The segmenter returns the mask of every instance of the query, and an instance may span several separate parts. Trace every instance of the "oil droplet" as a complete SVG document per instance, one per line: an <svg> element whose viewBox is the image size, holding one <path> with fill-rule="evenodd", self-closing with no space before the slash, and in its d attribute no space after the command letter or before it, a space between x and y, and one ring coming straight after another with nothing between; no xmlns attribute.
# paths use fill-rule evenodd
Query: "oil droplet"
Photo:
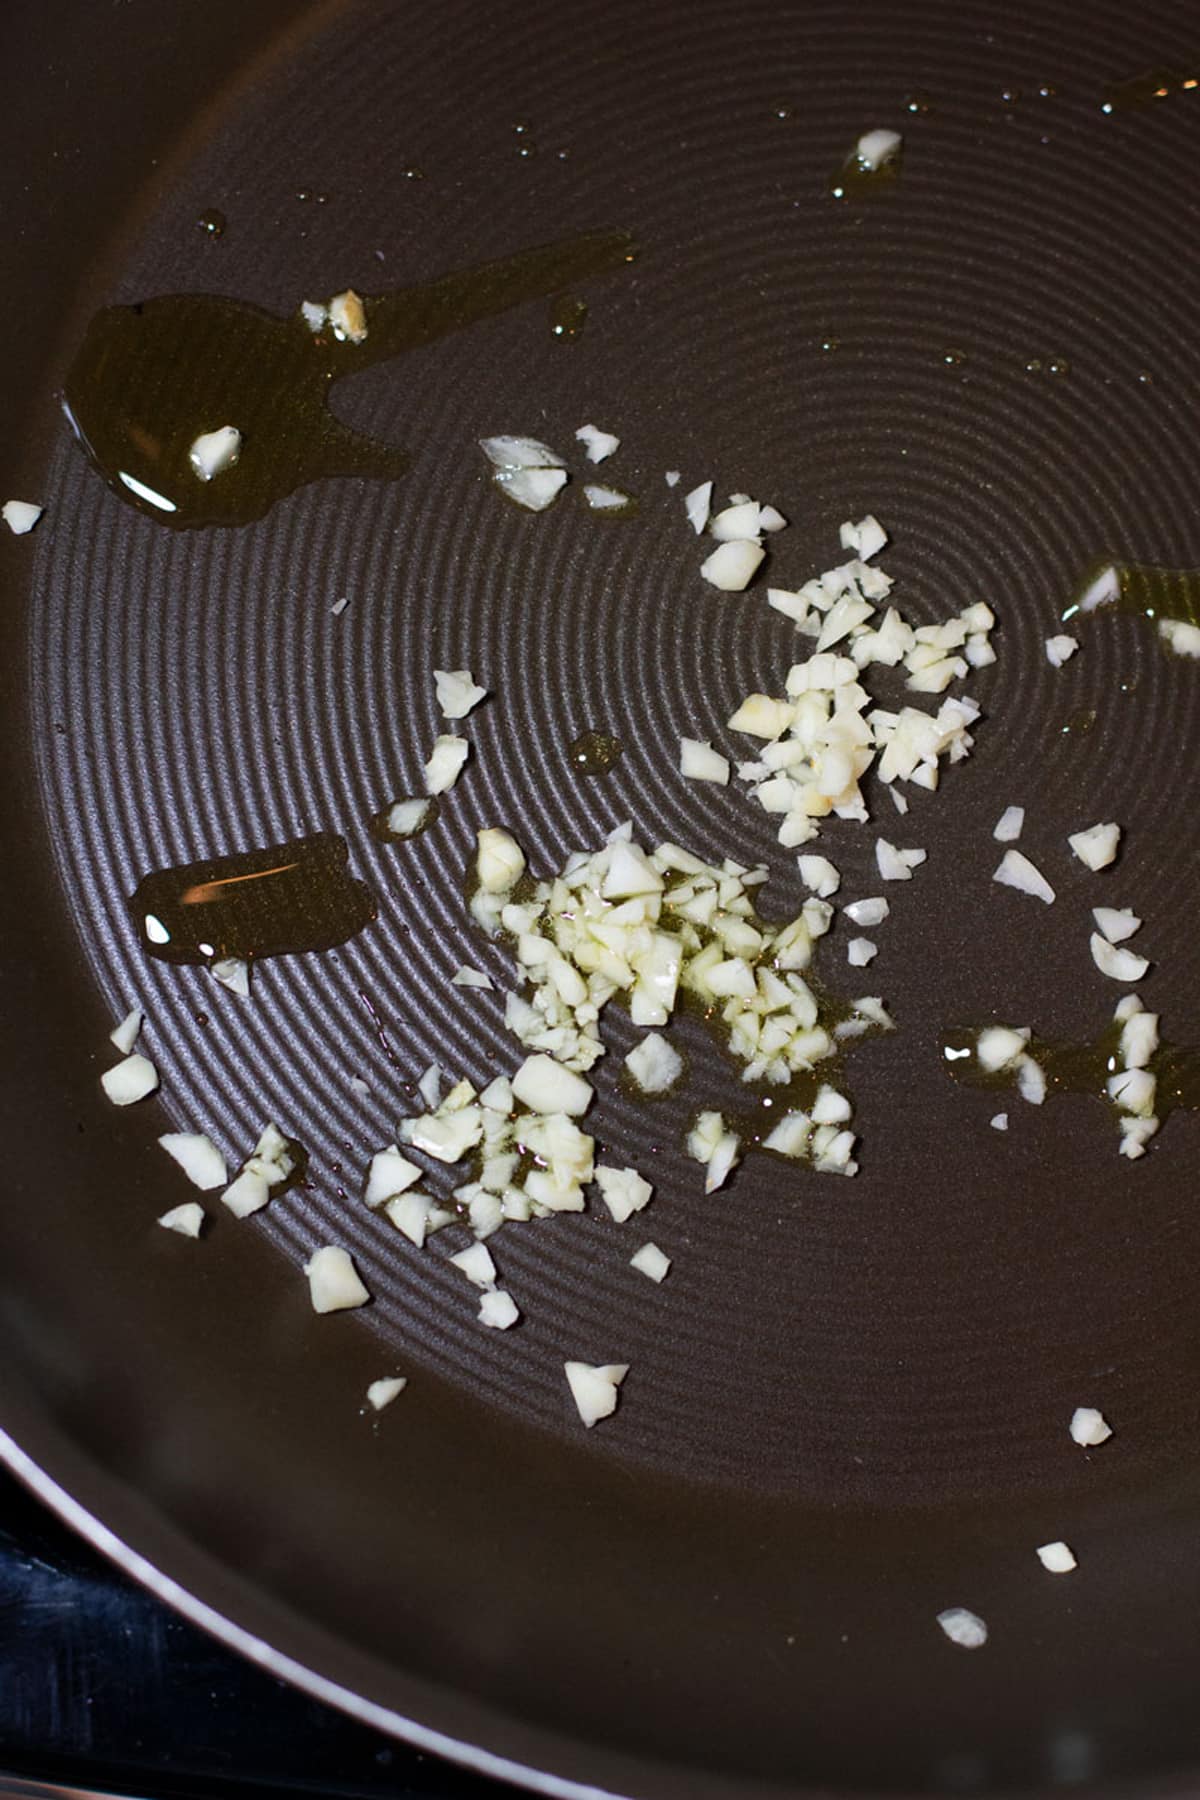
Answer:
<svg viewBox="0 0 1200 1800"><path fill-rule="evenodd" d="M199 228L212 238L219 239L225 232L227 225L227 220L225 214L217 208L207 208L199 214L196 222Z"/></svg>
<svg viewBox="0 0 1200 1800"><path fill-rule="evenodd" d="M1039 97L1049 99L1058 97L1058 89L1054 86L1050 84L1044 84L1037 89Z"/></svg>
<svg viewBox="0 0 1200 1800"><path fill-rule="evenodd" d="M1171 621L1200 628L1200 569L1114 563L1109 559L1096 559L1089 564L1076 587L1074 597L1062 616L1064 622L1074 619L1077 626L1108 611L1143 616L1156 622Z"/></svg>
<svg viewBox="0 0 1200 1800"><path fill-rule="evenodd" d="M525 139L520 142L517 147L517 153L520 158L525 159L529 159L533 157L537 154L537 145L531 140Z"/></svg>
<svg viewBox="0 0 1200 1800"><path fill-rule="evenodd" d="M1046 366L1047 372L1052 376L1059 376L1068 374L1070 369L1069 361L1064 357L1054 357L1049 360Z"/></svg>
<svg viewBox="0 0 1200 1800"><path fill-rule="evenodd" d="M924 116L930 114L933 110L932 102L928 94L923 91L915 90L906 97L904 102L905 110L911 114Z"/></svg>
<svg viewBox="0 0 1200 1800"><path fill-rule="evenodd" d="M831 354L837 352L840 348L840 340L833 336L828 336L822 339L820 346L822 352Z"/></svg>
<svg viewBox="0 0 1200 1800"><path fill-rule="evenodd" d="M1000 98L1003 104L1008 105L1015 105L1020 101L1021 97L1020 91L1015 88L1006 88L1001 90Z"/></svg>
<svg viewBox="0 0 1200 1800"><path fill-rule="evenodd" d="M1062 734L1080 737L1087 735L1094 727L1097 717L1096 708L1080 708L1071 714L1062 728Z"/></svg>
<svg viewBox="0 0 1200 1800"><path fill-rule="evenodd" d="M423 169L415 165L406 168L403 173L405 179L412 181L421 181L425 178Z"/></svg>
<svg viewBox="0 0 1200 1800"><path fill-rule="evenodd" d="M782 121L790 121L796 117L796 109L790 102L780 101L775 104L772 110L775 118Z"/></svg>
<svg viewBox="0 0 1200 1800"><path fill-rule="evenodd" d="M942 359L947 366L959 367L966 363L967 359L966 353L960 349L955 348L944 351Z"/></svg>
<svg viewBox="0 0 1200 1800"><path fill-rule="evenodd" d="M281 844L156 871L142 878L128 904L144 947L156 958L175 964L203 963L228 957L244 959L329 949L346 941L377 917L375 899L366 885L349 874L347 843L335 834L325 833Z"/></svg>
<svg viewBox="0 0 1200 1800"><path fill-rule="evenodd" d="M622 757L624 747L615 736L595 730L588 730L573 741L568 750L569 763L576 773L586 776L608 773Z"/></svg>
<svg viewBox="0 0 1200 1800"><path fill-rule="evenodd" d="M1153 385L1153 376L1147 371L1139 371L1137 377L1138 384L1144 387L1149 387Z"/></svg>
<svg viewBox="0 0 1200 1800"><path fill-rule="evenodd" d="M365 299L368 336L358 344L311 332L298 313L284 319L243 302L210 295L169 296L96 313L66 378L63 409L85 453L120 498L161 523L177 527L242 524L263 517L276 502L310 481L333 476L398 477L409 466L405 453L354 431L335 417L327 402L338 380L531 300L549 298L571 284L622 268L634 250L627 233L605 233L552 244L430 282ZM198 433L228 424L241 431L242 447L237 466L205 482L196 477L188 452Z"/></svg>
<svg viewBox="0 0 1200 1800"><path fill-rule="evenodd" d="M1106 89L1102 109L1106 114L1140 108L1166 100L1174 93L1197 90L1198 78L1191 73L1183 75L1168 69L1160 68L1146 71L1127 80L1109 85Z"/></svg>
<svg viewBox="0 0 1200 1800"><path fill-rule="evenodd" d="M1090 1045L1053 1041L1034 1036L1028 1043L1028 1052L1044 1071L1049 1096L1058 1093L1091 1094L1113 1106L1107 1091L1107 1079L1121 1066L1119 1055L1121 1028L1117 1024ZM1162 1118L1177 1108L1188 1110L1200 1109L1200 1049L1163 1044L1146 1065L1156 1079L1155 1112ZM1011 1066L997 1073L984 1072L973 1055L965 1061L950 1060L950 1070L955 1078L971 1086L995 1090L1016 1085L1018 1070ZM945 1034L952 1046L974 1050L981 1027L955 1028Z"/></svg>
<svg viewBox="0 0 1200 1800"><path fill-rule="evenodd" d="M1027 373L1034 374L1038 374L1042 372L1043 368L1043 364L1040 358L1034 358L1028 360L1025 364L1025 369Z"/></svg>
<svg viewBox="0 0 1200 1800"><path fill-rule="evenodd" d="M563 295L552 301L550 312L551 333L560 340L573 341L581 334L588 314L588 304L580 298Z"/></svg>
<svg viewBox="0 0 1200 1800"><path fill-rule="evenodd" d="M888 192L898 183L903 154L898 148L895 153L886 157L876 166L866 163L854 149L830 177L829 192L835 200L862 200Z"/></svg>

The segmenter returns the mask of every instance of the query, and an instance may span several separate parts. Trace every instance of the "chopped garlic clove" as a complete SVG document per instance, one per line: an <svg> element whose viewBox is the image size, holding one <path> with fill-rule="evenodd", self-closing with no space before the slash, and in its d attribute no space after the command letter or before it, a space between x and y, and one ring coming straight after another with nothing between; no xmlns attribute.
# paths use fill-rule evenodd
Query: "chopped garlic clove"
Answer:
<svg viewBox="0 0 1200 1800"><path fill-rule="evenodd" d="M847 952L848 961L851 966L860 967L867 966L877 953L877 945L868 938L859 936L848 941Z"/></svg>
<svg viewBox="0 0 1200 1800"><path fill-rule="evenodd" d="M1045 650L1048 662L1055 668L1061 667L1079 648L1079 640L1067 634L1059 634L1045 640Z"/></svg>
<svg viewBox="0 0 1200 1800"><path fill-rule="evenodd" d="M511 471L496 470L493 479L503 493L516 504L526 510L540 512L552 505L569 479L567 472L560 468L524 468Z"/></svg>
<svg viewBox="0 0 1200 1800"><path fill-rule="evenodd" d="M885 897L870 897L846 905L843 909L844 914L852 923L865 928L871 928L883 923L889 915L890 907Z"/></svg>
<svg viewBox="0 0 1200 1800"><path fill-rule="evenodd" d="M1009 850L1005 854L993 875L993 881L1011 887L1020 892L1040 899L1047 904L1054 903L1056 893L1032 862L1021 851Z"/></svg>
<svg viewBox="0 0 1200 1800"><path fill-rule="evenodd" d="M697 535L702 534L708 522L713 486L710 480L693 489L685 498L685 508L689 521Z"/></svg>
<svg viewBox="0 0 1200 1800"><path fill-rule="evenodd" d="M241 432L229 424L196 437L189 448L189 461L193 471L199 479L206 482L236 464L240 455L242 440Z"/></svg>
<svg viewBox="0 0 1200 1800"><path fill-rule="evenodd" d="M1118 598L1120 594L1120 576L1115 566L1110 565L1103 569L1089 584L1079 598L1078 607L1080 612L1087 613Z"/></svg>
<svg viewBox="0 0 1200 1800"><path fill-rule="evenodd" d="M1025 1054L1019 1058L1016 1065L1018 1093L1028 1104L1039 1105L1044 1104L1047 1088L1045 1073L1041 1066L1032 1056Z"/></svg>
<svg viewBox="0 0 1200 1800"><path fill-rule="evenodd" d="M830 898L840 888L841 876L835 866L824 855L806 854L797 858L801 880L807 888L821 898Z"/></svg>
<svg viewBox="0 0 1200 1800"><path fill-rule="evenodd" d="M616 1410L619 1388L628 1372L629 1364L589 1365L580 1361L567 1361L563 1366L573 1400L584 1425L589 1428L600 1420L609 1416Z"/></svg>
<svg viewBox="0 0 1200 1800"><path fill-rule="evenodd" d="M389 1377L378 1379L369 1384L366 1394L367 1402L374 1411L380 1411L391 1403L408 1386L408 1377Z"/></svg>
<svg viewBox="0 0 1200 1800"><path fill-rule="evenodd" d="M13 535L24 535L30 533L43 515L44 508L36 504L18 500L8 500L0 509L0 513Z"/></svg>
<svg viewBox="0 0 1200 1800"><path fill-rule="evenodd" d="M1007 1113L1002 1112L993 1116L990 1121L991 1127L999 1131L1007 1131L1009 1122Z"/></svg>
<svg viewBox="0 0 1200 1800"><path fill-rule="evenodd" d="M563 467L563 459L541 441L532 438L506 435L500 435L480 440L480 446L494 467L505 472L527 469L551 469Z"/></svg>
<svg viewBox="0 0 1200 1800"><path fill-rule="evenodd" d="M682 1072L683 1065L681 1056L668 1041L655 1032L650 1032L626 1057L624 1067L643 1093L654 1095L665 1093L674 1085Z"/></svg>
<svg viewBox="0 0 1200 1800"><path fill-rule="evenodd" d="M636 1169L626 1167L622 1169L598 1164L595 1169L595 1180L609 1213L619 1223L623 1223L649 1203L653 1193L652 1184L644 1179Z"/></svg>
<svg viewBox="0 0 1200 1800"><path fill-rule="evenodd" d="M452 671L434 670L434 677L437 702L442 715L447 719L454 720L464 717L487 696L488 690L475 682L470 669Z"/></svg>
<svg viewBox="0 0 1200 1800"><path fill-rule="evenodd" d="M1090 1407L1077 1407L1072 1415L1069 1427L1070 1434L1074 1442L1081 1447L1096 1447L1107 1441L1114 1434L1100 1410Z"/></svg>
<svg viewBox="0 0 1200 1800"><path fill-rule="evenodd" d="M168 1133L158 1137L158 1143L177 1163L191 1182L203 1191L224 1186L227 1180L227 1169L224 1156L204 1133Z"/></svg>
<svg viewBox="0 0 1200 1800"><path fill-rule="evenodd" d="M649 859L634 845L618 841L613 845L611 859L600 889L602 897L609 900L620 900L662 892L664 885L662 877L653 867Z"/></svg>
<svg viewBox="0 0 1200 1800"><path fill-rule="evenodd" d="M665 472L665 480L667 485L672 488L678 485L681 475L680 470L669 470Z"/></svg>
<svg viewBox="0 0 1200 1800"><path fill-rule="evenodd" d="M210 975L215 982L241 998L250 998L250 966L247 960L235 958L220 958L209 964Z"/></svg>
<svg viewBox="0 0 1200 1800"><path fill-rule="evenodd" d="M101 1084L107 1097L113 1105L124 1106L134 1104L155 1091L159 1084L158 1074L153 1064L144 1055L133 1053L101 1075Z"/></svg>
<svg viewBox="0 0 1200 1800"><path fill-rule="evenodd" d="M314 335L322 330L328 319L328 308L322 303L303 301L299 309L303 322Z"/></svg>
<svg viewBox="0 0 1200 1800"><path fill-rule="evenodd" d="M420 1180L423 1171L400 1152L397 1146L393 1145L373 1155L369 1167L364 1199L368 1208L376 1208L413 1186Z"/></svg>
<svg viewBox="0 0 1200 1800"><path fill-rule="evenodd" d="M875 172L885 165L897 159L901 150L903 141L900 133L887 129L874 129L860 136L855 147L855 156L859 164L868 171Z"/></svg>
<svg viewBox="0 0 1200 1800"><path fill-rule="evenodd" d="M923 848L899 849L880 837L876 842L876 861L881 878L885 880L911 880L913 869L925 861L927 853Z"/></svg>
<svg viewBox="0 0 1200 1800"><path fill-rule="evenodd" d="M318 1249L304 1266L304 1272L308 1278L311 1302L315 1312L322 1314L360 1307L368 1302L371 1296L362 1281L348 1252L341 1247L327 1246Z"/></svg>
<svg viewBox="0 0 1200 1800"><path fill-rule="evenodd" d="M159 1217L157 1221L159 1225L176 1233L192 1239L199 1238L205 1219L205 1215L202 1207L197 1202L186 1202L171 1209Z"/></svg>
<svg viewBox="0 0 1200 1800"><path fill-rule="evenodd" d="M701 566L700 574L709 584L722 591L739 592L746 588L763 561L765 553L759 545L749 540L733 540L720 544Z"/></svg>
<svg viewBox="0 0 1200 1800"><path fill-rule="evenodd" d="M493 1259L485 1244L477 1242L447 1259L461 1271L472 1284L480 1288L488 1288L495 1284L497 1271Z"/></svg>
<svg viewBox="0 0 1200 1800"><path fill-rule="evenodd" d="M999 1026L985 1028L979 1035L976 1045L976 1054L981 1067L985 1072L993 1073L999 1072L1015 1064L1025 1052L1031 1033L1028 1028L1019 1029Z"/></svg>
<svg viewBox="0 0 1200 1800"><path fill-rule="evenodd" d="M494 984L487 974L466 965L460 965L451 977L451 985L484 991L493 991Z"/></svg>
<svg viewBox="0 0 1200 1800"><path fill-rule="evenodd" d="M634 505L633 497L627 493L610 486L593 483L586 483L583 488L584 500L589 509L594 512L612 514L622 513L632 509Z"/></svg>
<svg viewBox="0 0 1200 1800"><path fill-rule="evenodd" d="M669 1271L672 1261L654 1242L646 1242L630 1259L630 1265L656 1283L661 1283Z"/></svg>
<svg viewBox="0 0 1200 1800"><path fill-rule="evenodd" d="M615 453L621 440L613 434L602 430L589 423L579 428L575 433L575 438L585 445L588 458L592 463L600 463Z"/></svg>
<svg viewBox="0 0 1200 1800"><path fill-rule="evenodd" d="M1036 1554L1043 1567L1049 1572L1059 1574L1074 1571L1078 1566L1076 1557L1065 1542L1058 1540L1037 1547Z"/></svg>
<svg viewBox="0 0 1200 1800"><path fill-rule="evenodd" d="M1092 908L1092 916L1097 926L1105 938L1111 943L1120 943L1136 933L1143 921L1130 910L1104 907Z"/></svg>
<svg viewBox="0 0 1200 1800"><path fill-rule="evenodd" d="M467 740L454 735L443 734L437 737L430 756L423 769L427 793L434 796L442 794L454 786L469 756L470 746Z"/></svg>
<svg viewBox="0 0 1200 1800"><path fill-rule="evenodd" d="M270 1199L271 1187L264 1175L250 1168L244 1168L223 1192L221 1198L224 1205L237 1217L241 1218L249 1216L267 1205Z"/></svg>
<svg viewBox="0 0 1200 1800"><path fill-rule="evenodd" d="M1097 931L1090 935L1090 947L1093 960L1100 972L1112 979L1122 981L1140 981L1150 967L1148 960L1128 950L1114 945Z"/></svg>
<svg viewBox="0 0 1200 1800"><path fill-rule="evenodd" d="M1023 828L1025 809L1017 806L1008 806L993 829L993 836L996 841L1007 843L1015 841L1020 835Z"/></svg>
<svg viewBox="0 0 1200 1800"><path fill-rule="evenodd" d="M503 893L515 886L526 867L524 854L511 834L500 828L486 828L478 832L476 869L480 885L487 893Z"/></svg>
<svg viewBox="0 0 1200 1800"><path fill-rule="evenodd" d="M332 298L328 304L328 315L335 337L340 341L347 341L358 344L366 340L368 331L365 308L362 298L352 289L347 289Z"/></svg>
<svg viewBox="0 0 1200 1800"><path fill-rule="evenodd" d="M680 772L685 778L713 782L723 785L727 785L730 777L730 765L729 760L713 749L710 742L680 737Z"/></svg>
<svg viewBox="0 0 1200 1800"><path fill-rule="evenodd" d="M382 1209L392 1224L419 1249L423 1246L430 1226L433 1203L428 1196L414 1188L410 1188L396 1197L383 1203Z"/></svg>
<svg viewBox="0 0 1200 1800"><path fill-rule="evenodd" d="M493 1329L506 1330L518 1323L521 1315L510 1293L502 1289L493 1289L481 1295L478 1316L481 1323Z"/></svg>
<svg viewBox="0 0 1200 1800"><path fill-rule="evenodd" d="M1116 859L1122 829L1116 824L1111 822L1097 825L1068 837L1068 843L1075 854L1090 870L1097 871L1109 865Z"/></svg>
<svg viewBox="0 0 1200 1800"><path fill-rule="evenodd" d="M1168 619L1159 619L1158 624L1159 634L1167 645L1178 654L1193 658L1200 658L1200 627L1187 621Z"/></svg>
<svg viewBox="0 0 1200 1800"><path fill-rule="evenodd" d="M761 510L757 503L750 499L728 506L710 519L708 528L711 535L721 542L744 540L756 541L761 528L760 520Z"/></svg>
<svg viewBox="0 0 1200 1800"><path fill-rule="evenodd" d="M110 1041L123 1055L127 1056L132 1053L143 1023L143 1014L140 1008L134 1007L110 1033Z"/></svg>
<svg viewBox="0 0 1200 1800"><path fill-rule="evenodd" d="M987 1642L988 1629L983 1619L966 1608L956 1607L945 1610L937 1615L937 1622L948 1639L957 1646L966 1649L980 1648Z"/></svg>
<svg viewBox="0 0 1200 1800"><path fill-rule="evenodd" d="M532 1111L545 1115L563 1113L575 1118L585 1113L594 1095L593 1087L581 1076L567 1069L546 1054L536 1053L527 1058L512 1080L513 1097Z"/></svg>

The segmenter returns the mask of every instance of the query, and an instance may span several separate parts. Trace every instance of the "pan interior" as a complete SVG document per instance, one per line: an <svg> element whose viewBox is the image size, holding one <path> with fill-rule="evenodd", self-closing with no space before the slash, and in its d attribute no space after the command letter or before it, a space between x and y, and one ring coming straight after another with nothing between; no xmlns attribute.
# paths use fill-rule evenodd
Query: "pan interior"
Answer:
<svg viewBox="0 0 1200 1800"><path fill-rule="evenodd" d="M1185 783L1200 725L1194 667L1166 654L1144 617L1098 617L1060 671L1042 646L1092 563L1199 565L1197 351L1182 252L1197 123L1185 10L974 6L634 6L357 6L312 16L179 134L173 160L117 219L44 382L44 410L93 310L168 295L213 296L283 316L345 288L383 295L542 245L627 231L637 258L363 369L332 394L340 424L404 454L406 473L299 485L249 524L173 532L105 488L63 423L47 455L27 614L29 686L9 755L35 774L39 816L4 899L23 1014L15 1088L27 1120L5 1223L4 1331L19 1402L114 1525L244 1625L382 1706L557 1775L650 1795L770 1787L991 1788L1161 1774L1194 1759L1197 1362L1195 1117L1178 1112L1141 1166L1124 1165L1102 1104L1070 1095L1037 1109L958 1087L941 1054L948 1027L1000 1017L1067 1040L1095 1038L1119 996L1087 956L1092 905L1130 905L1146 919L1147 1000L1176 1044L1194 1039L1200 985L1188 888L1198 843ZM763 596L708 589L679 496L706 478L775 502L792 522L771 551L771 579L790 588L839 558L838 524L872 510L890 528L897 603L922 622L986 599L1000 621L974 754L900 820L876 787L876 827L836 821L825 836L848 898L877 891L876 833L928 849L856 990L883 994L900 1027L851 1061L862 1170L848 1183L753 1157L712 1197L681 1146L697 1107L738 1105L737 1072L694 1019L683 1023L687 1089L663 1103L634 1102L617 1072L637 1033L618 1015L596 1076L598 1144L655 1180L651 1213L624 1228L592 1214L502 1230L492 1249L525 1318L509 1335L479 1329L474 1295L438 1247L419 1255L359 1199L367 1155L392 1140L428 1063L481 1085L519 1060L502 1018L509 962L469 924L463 882L478 828L509 826L542 875L628 818L639 838L772 867L764 911L787 918L804 896L795 862L742 792L683 782L678 737L715 738L745 693L778 692L798 641ZM328 832L342 837L379 917L335 948L258 964L249 1001L147 957L124 901L146 873ZM207 1130L239 1161L269 1119L309 1149L308 1176L249 1225L224 1218L193 1248L152 1227L187 1192L153 1142L163 1129ZM505 504L476 445L495 432L531 433L567 453L586 421L620 434L611 480L638 498L631 518L589 517L576 479L544 516ZM419 787L438 722L431 671L470 667L491 696L467 723L473 757L430 830L399 845L371 833L379 809ZM164 1097L117 1116L97 1096L107 1027L138 1002ZM375 1300L359 1317L313 1318L300 1264L327 1242L351 1249ZM1052 908L996 888L992 826L1009 803L1026 807L1025 847L1060 889ZM616 1418L584 1437L561 1377L564 1358L631 1365ZM862 130L903 132L899 177L839 201L829 181ZM1127 828L1120 863L1100 877L1071 862L1065 836L1102 818ZM968 1658L943 1641L934 1616L957 1604L989 1620L987 1651ZM1076 1405L1101 1406L1116 1436L1088 1455L1066 1433ZM410 1389L377 1423L360 1413L366 1381L398 1371ZM611 768L581 773L571 749L589 731L620 743ZM660 1289L627 1262L648 1235L674 1258ZM1046 1577L1033 1550L1064 1537L1081 1559L1076 1575ZM180 390L224 350L181 339ZM490 971L496 993L451 985L460 963ZM843 932L823 955L846 993Z"/></svg>

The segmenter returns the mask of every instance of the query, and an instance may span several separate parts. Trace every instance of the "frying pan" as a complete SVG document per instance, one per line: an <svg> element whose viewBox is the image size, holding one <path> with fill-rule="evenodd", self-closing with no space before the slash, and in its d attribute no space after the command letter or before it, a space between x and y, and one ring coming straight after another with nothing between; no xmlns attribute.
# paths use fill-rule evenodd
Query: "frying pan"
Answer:
<svg viewBox="0 0 1200 1800"><path fill-rule="evenodd" d="M1194 926L1196 675L1139 617L1097 617L1061 671L1041 648L1094 557L1181 567L1200 564L1197 413L1195 9L1051 4L600 4L87 5L22 1L8 9L3 197L9 255L4 490L47 506L33 537L5 537L2 963L7 1115L0 1293L5 1456L41 1493L134 1572L251 1656L391 1731L549 1792L674 1796L1040 1791L1070 1786L1190 1792L1200 1759L1197 1119L1177 1112L1140 1166L1125 1166L1099 1102L1061 1094L989 1131L996 1100L947 1079L946 1027L1004 1017L1085 1042L1105 1027L1115 996L1086 956L1089 906L1135 905L1154 966L1141 990L1176 1044L1195 1039L1200 1000ZM479 825L511 825L542 873L628 817L642 838L773 865L768 908L783 918L801 890L764 814L675 775L678 735L711 736L744 694L779 682L796 640L761 596L710 591L665 470L773 499L791 519L771 569L792 584L836 559L838 522L872 509L892 530L897 599L919 619L986 598L1000 621L975 752L903 821L929 861L895 905L873 973L900 1026L853 1063L862 1172L846 1183L751 1158L710 1198L680 1148L691 1105L729 1103L736 1077L692 1020L687 1094L639 1106L616 1079L633 1034L618 1017L597 1079L599 1143L655 1179L652 1233L675 1261L661 1290L628 1269L629 1232L595 1215L503 1230L494 1249L525 1318L513 1333L484 1333L440 1247L420 1256L360 1204L366 1156L392 1137L428 1062L478 1082L515 1065L499 998L449 985L464 960L507 982L505 957L468 926L462 880ZM115 496L84 457L58 407L65 376L97 308L170 294L218 295L280 315L349 284L372 295L597 230L630 232L638 260L576 288L589 316L569 342L535 300L346 380L335 401L342 422L406 453L406 474L305 485L244 526L172 531ZM124 903L147 871L324 831L342 834L379 919L337 949L262 962L248 1002L146 956ZM270 1117L310 1149L308 1177L249 1224L223 1218L194 1246L153 1224L187 1190L154 1141L166 1128L203 1129L237 1155ZM588 419L623 438L613 477L640 500L631 519L589 519L575 492L536 518L495 493L475 440L513 430L565 447ZM470 666L493 694L471 721L473 761L433 830L400 847L371 838L371 814L417 783L436 724L430 671ZM162 1097L118 1113L99 1094L108 1029L140 1000ZM351 1247L376 1298L360 1315L314 1316L299 1265L325 1241ZM995 887L992 823L1010 802L1027 807L1024 847L1058 877L1052 908ZM839 203L829 182L861 130L903 130L899 179ZM585 1434L561 1378L565 1358L631 1365L617 1415ZM1102 817L1127 828L1120 864L1103 879L1069 863L1064 835ZM845 825L828 836L849 892L873 891L872 832ZM615 734L625 751L606 776L581 777L568 748L588 728ZM935 1623L954 1604L988 1620L988 1645L967 1655ZM1087 1453L1066 1432L1075 1405L1101 1406L1115 1436ZM361 1412L367 1382L396 1370L410 1387L376 1422ZM1061 1536L1080 1558L1074 1575L1047 1576L1033 1549ZM1104 109L1110 89L1151 70L1141 104Z"/></svg>

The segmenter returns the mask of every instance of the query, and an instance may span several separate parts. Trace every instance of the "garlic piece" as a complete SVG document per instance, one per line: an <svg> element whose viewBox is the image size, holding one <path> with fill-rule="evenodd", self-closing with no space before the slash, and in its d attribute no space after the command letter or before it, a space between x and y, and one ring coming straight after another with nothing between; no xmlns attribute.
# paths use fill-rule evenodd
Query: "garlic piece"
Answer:
<svg viewBox="0 0 1200 1800"><path fill-rule="evenodd" d="M611 1415L616 1409L619 1388L628 1372L629 1364L589 1365L580 1361L567 1361L563 1366L573 1400L584 1425L589 1428L598 1421Z"/></svg>
<svg viewBox="0 0 1200 1800"><path fill-rule="evenodd" d="M227 425L196 437L189 448L189 462L196 476L206 482L236 464L240 455L242 436L236 427Z"/></svg>
<svg viewBox="0 0 1200 1800"><path fill-rule="evenodd" d="M318 1249L304 1266L304 1273L308 1277L311 1301L314 1311L321 1314L360 1307L370 1300L370 1294L358 1274L352 1259L345 1249L334 1246L326 1246Z"/></svg>

